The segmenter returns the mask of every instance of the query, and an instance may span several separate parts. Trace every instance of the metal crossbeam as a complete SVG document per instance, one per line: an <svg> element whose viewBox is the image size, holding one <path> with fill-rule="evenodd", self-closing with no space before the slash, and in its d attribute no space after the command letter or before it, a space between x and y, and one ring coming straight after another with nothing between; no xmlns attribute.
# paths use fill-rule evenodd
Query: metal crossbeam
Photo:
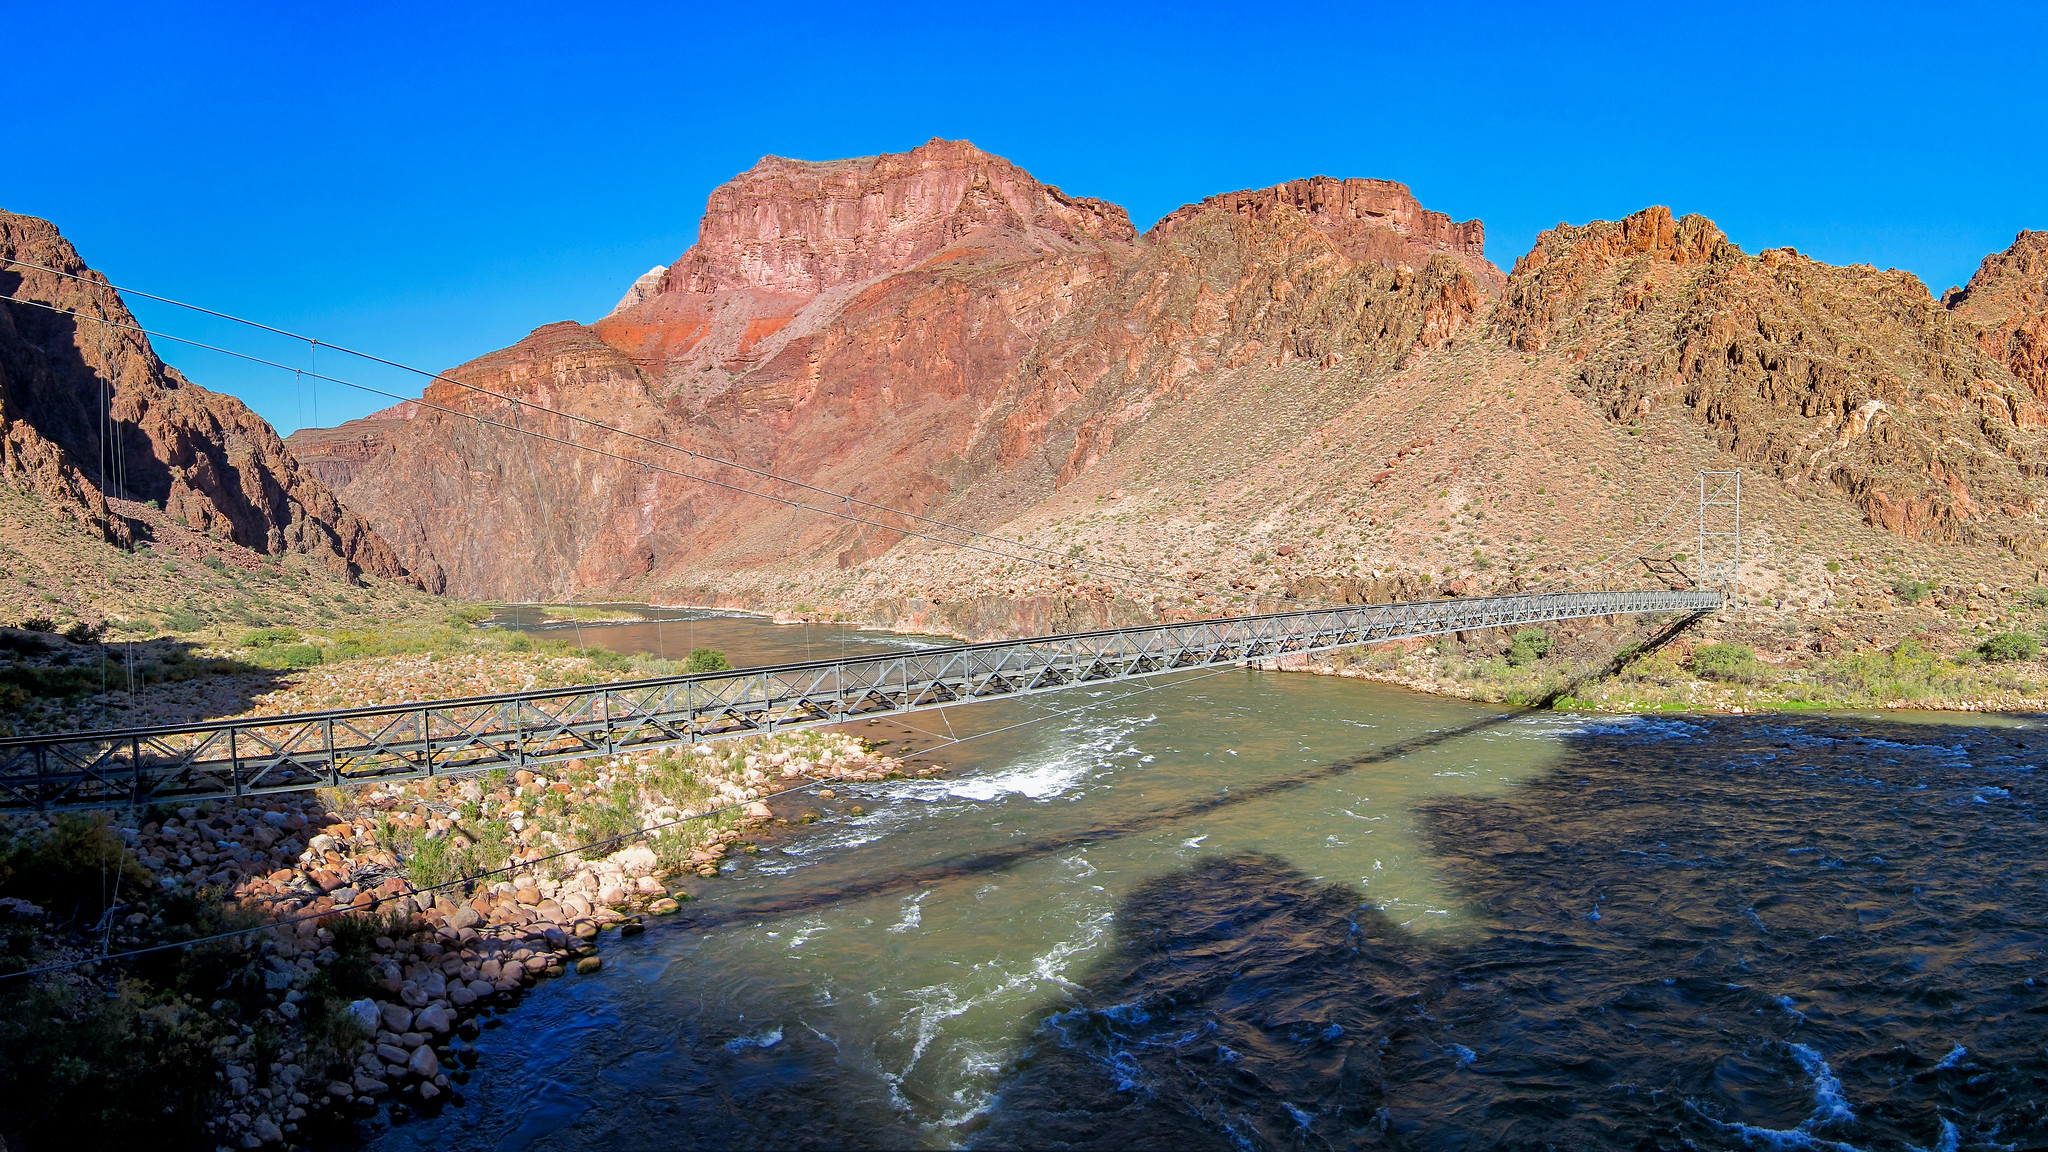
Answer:
<svg viewBox="0 0 2048 1152"><path fill-rule="evenodd" d="M1156 625L511 694L181 725L0 739L0 811L97 808L203 800L506 769L753 734L846 723L853 720L1400 639L1607 615L1711 611L1723 606L1718 591L1652 591L1537 594L1385 604Z"/></svg>

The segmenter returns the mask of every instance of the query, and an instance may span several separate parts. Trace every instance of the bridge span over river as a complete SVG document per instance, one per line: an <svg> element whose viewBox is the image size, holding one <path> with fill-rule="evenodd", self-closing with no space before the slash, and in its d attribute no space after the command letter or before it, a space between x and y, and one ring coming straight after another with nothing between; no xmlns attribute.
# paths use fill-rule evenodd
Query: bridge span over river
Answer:
<svg viewBox="0 0 2048 1152"><path fill-rule="evenodd" d="M1543 593L1335 607L1068 634L511 694L141 728L0 738L0 811L99 808L205 800L537 766L560 761L810 727L1416 637L1610 615L1700 613L1723 607L1718 590Z"/></svg>

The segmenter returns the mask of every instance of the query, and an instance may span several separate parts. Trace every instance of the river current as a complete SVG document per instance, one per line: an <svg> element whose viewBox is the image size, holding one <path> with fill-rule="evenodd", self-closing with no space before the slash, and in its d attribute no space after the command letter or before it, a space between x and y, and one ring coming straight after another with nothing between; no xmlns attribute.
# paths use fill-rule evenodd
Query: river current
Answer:
<svg viewBox="0 0 2048 1152"><path fill-rule="evenodd" d="M1341 679L1232 669L948 710L857 730L949 769L945 778L839 788L819 823L692 886L696 898L634 939L608 938L600 974L544 982L476 1043L482 1058L462 1104L377 1135L389 1149L923 1148L2025 1148L2048 1144L2048 859L2034 801L2048 755L2048 728L2034 721L1869 715L1621 718L1506 710ZM884 634L678 613L657 625L582 625L584 642L675 655L707 643L750 665L918 643Z"/></svg>

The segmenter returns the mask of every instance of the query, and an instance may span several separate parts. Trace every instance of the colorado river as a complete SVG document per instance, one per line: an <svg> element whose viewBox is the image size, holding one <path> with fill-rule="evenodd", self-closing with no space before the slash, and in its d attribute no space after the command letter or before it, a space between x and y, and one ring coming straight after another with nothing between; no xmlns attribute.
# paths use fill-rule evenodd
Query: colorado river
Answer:
<svg viewBox="0 0 2048 1152"><path fill-rule="evenodd" d="M478 1043L483 1058L463 1104L380 1135L386 1148L1003 1147L2025 1147L2048 1138L2047 868L2033 803L2048 736L2034 721L1925 722L1892 716L1615 718L1515 712L1334 678L1229 670L921 714L860 732L930 750L948 778L843 788L808 834L732 862L680 913L607 945L602 973L543 983ZM740 665L903 642L884 635L725 618L696 625ZM651 651L645 624L581 627L585 642Z"/></svg>

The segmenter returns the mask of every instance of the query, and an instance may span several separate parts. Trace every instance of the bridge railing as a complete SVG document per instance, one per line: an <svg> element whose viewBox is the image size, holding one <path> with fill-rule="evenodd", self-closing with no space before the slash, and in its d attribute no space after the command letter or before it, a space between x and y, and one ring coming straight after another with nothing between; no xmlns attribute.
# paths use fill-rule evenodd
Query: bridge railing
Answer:
<svg viewBox="0 0 2048 1152"><path fill-rule="evenodd" d="M1691 591L1531 594L1330 608L1107 630L508 694L142 728L0 738L0 810L99 807L237 796L514 768L930 708L1406 638L1602 615L1709 611L1722 606L1720 593Z"/></svg>

